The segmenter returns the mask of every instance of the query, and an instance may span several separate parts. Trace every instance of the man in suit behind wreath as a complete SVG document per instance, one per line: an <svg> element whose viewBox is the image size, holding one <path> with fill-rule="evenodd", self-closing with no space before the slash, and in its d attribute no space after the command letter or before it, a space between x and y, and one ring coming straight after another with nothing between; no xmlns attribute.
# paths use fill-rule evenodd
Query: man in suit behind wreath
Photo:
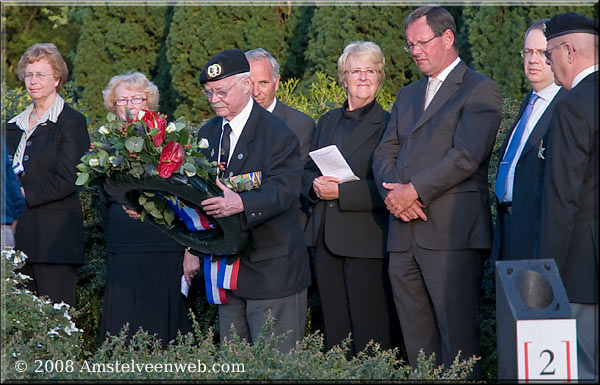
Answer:
<svg viewBox="0 0 600 385"><path fill-rule="evenodd" d="M548 142L546 147L541 216L540 258L554 258L556 262L571 305L571 310L577 324L577 336L578 376L580 380L592 380L597 384L599 367L598 352L598 268L599 264L598 235L598 184L599 180L598 155L598 21L574 13L558 14L545 24L544 32L547 40L545 54L554 74L555 82L569 90L564 98L557 103L548 131Z"/></svg>
<svg viewBox="0 0 600 385"><path fill-rule="evenodd" d="M226 304L218 305L221 340L231 339L230 328L233 323L238 335L252 343L257 340L269 312L275 317L274 332L278 335L289 333L278 347L281 352L287 352L303 337L306 312L306 289L310 283L309 261L299 222L299 199L302 171L298 139L281 119L271 114L251 98L252 83L249 64L242 50L233 49L218 53L209 60L200 75L200 82L211 106L217 115L200 129L197 137L209 139L209 148L204 150L209 160L216 160L224 165L226 175L237 175L260 171L262 175L261 185L253 190L237 193L217 182L223 193L222 197L210 198L202 202L204 211L210 216L225 217L241 213L242 228L252 230L253 245L249 255L240 261L236 290L226 290ZM199 268L199 258L186 251L184 265L184 274L193 276Z"/></svg>
<svg viewBox="0 0 600 385"><path fill-rule="evenodd" d="M286 124L297 136L300 142L300 153L303 166L309 159L308 151L309 152L313 135L316 127L315 122L310 116L287 105L276 98L275 94L279 87L280 75L279 73L280 65L271 53L262 48L258 48L246 52L245 55L249 62L251 75L253 84L252 96L255 101L268 111L281 118ZM304 210L300 212L300 216L302 229L304 229L307 219L307 209L300 207ZM301 206L305 206L301 201Z"/></svg>
<svg viewBox="0 0 600 385"><path fill-rule="evenodd" d="M489 160L501 118L501 99L497 85L491 80L467 67L458 56L456 25L450 13L440 6L423 6L412 12L404 21L407 41L405 48L411 55L418 69L428 76L401 89L392 108L390 123L374 155L373 170L382 196L390 213L387 249L390 253L389 274L410 364L416 368L418 351L422 348L427 355L435 353L437 362L449 367L460 349L462 358L479 354L478 299L482 257L490 250L492 229L487 180Z"/></svg>
<svg viewBox="0 0 600 385"><path fill-rule="evenodd" d="M566 90L555 84L552 71L545 58L546 39L543 32L543 26L549 19L535 21L525 32L524 48L520 53L524 63L524 74L533 90L523 100L518 116L499 151L500 162L496 180L497 218L494 234L492 256L494 260L532 259L537 257L539 236L542 186L545 159L542 150L547 144L546 132L558 100L565 94Z"/></svg>

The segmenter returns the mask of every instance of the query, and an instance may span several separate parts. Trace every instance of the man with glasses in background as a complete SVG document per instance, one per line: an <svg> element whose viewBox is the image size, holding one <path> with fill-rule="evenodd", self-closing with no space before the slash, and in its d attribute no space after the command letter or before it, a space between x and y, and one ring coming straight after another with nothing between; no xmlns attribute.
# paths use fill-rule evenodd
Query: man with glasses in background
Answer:
<svg viewBox="0 0 600 385"><path fill-rule="evenodd" d="M564 98L557 103L548 131L541 213L540 257L555 259L571 305L571 312L577 323L577 351L579 380L598 382L598 269L599 265L598 234L598 184L599 180L598 153L598 21L570 12L555 16L545 24L544 32L547 40L546 54L547 62L552 69L556 83L569 90Z"/></svg>
<svg viewBox="0 0 600 385"><path fill-rule="evenodd" d="M231 340L230 325L235 326L236 334L252 343L257 341L269 312L276 318L272 331L277 335L287 334L278 345L280 352L286 353L303 337L307 305L307 288L310 283L309 261L299 221L299 199L303 167L300 159L299 140L281 119L270 113L251 99L252 83L249 64L242 50L232 49L218 53L209 60L200 75L200 83L216 116L200 129L197 137L209 139L209 147L203 150L209 160L217 160L222 164L226 176L261 172L261 184L253 190L237 193L229 189L217 180L217 185L223 190L223 196L208 199L202 202L203 208L208 215L219 218L240 214L242 227L252 231L253 243L249 254L240 259L236 290L225 290L227 301L219 305L219 320L221 340ZM199 258L186 251L184 262L184 275L191 276L199 269Z"/></svg>
<svg viewBox="0 0 600 385"><path fill-rule="evenodd" d="M539 226L543 175L545 162L544 149L547 143L546 133L557 101L567 92L555 83L552 71L545 58L546 39L543 32L544 23L550 19L543 19L535 22L525 32L524 48L520 53L523 60L524 74L533 90L528 93L522 103L518 116L499 151L500 160L495 187L497 202L497 215L492 252L493 260L533 259L537 257L539 243Z"/></svg>
<svg viewBox="0 0 600 385"><path fill-rule="evenodd" d="M387 249L390 253L389 274L410 364L416 368L418 351L422 348L427 356L435 353L436 362L449 368L460 349L462 358L479 355L478 294L480 289L481 259L488 254L491 247L492 231L487 181L489 160L501 118L501 99L497 85L491 80L467 67L458 55L458 41L454 19L448 11L438 6L423 6L412 12L404 21L407 41L406 47L419 70L428 76L401 89L392 108L390 123L374 155L373 169L380 192L390 213ZM472 377L479 377L478 364Z"/></svg>

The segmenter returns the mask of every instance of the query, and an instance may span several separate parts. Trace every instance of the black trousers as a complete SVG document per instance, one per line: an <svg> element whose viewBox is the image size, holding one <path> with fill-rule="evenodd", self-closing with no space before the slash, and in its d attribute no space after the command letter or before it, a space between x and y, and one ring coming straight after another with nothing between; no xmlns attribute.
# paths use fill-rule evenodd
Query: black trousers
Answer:
<svg viewBox="0 0 600 385"><path fill-rule="evenodd" d="M55 303L59 303L63 301L71 306L75 306L76 300L76 293L77 273L79 265L73 264L28 263L21 269L22 273L33 278L33 280L27 281L26 288L40 296L47 296Z"/></svg>
<svg viewBox="0 0 600 385"><path fill-rule="evenodd" d="M334 345L338 345L351 333L352 342L350 348L350 356L362 351L370 340L380 344L382 349L388 349L392 347L393 324L398 328L395 313L387 271L387 259L377 258L358 258L338 256L330 252L320 239L315 250L315 264L316 276L324 322L326 349L331 349ZM394 331L399 334L399 330Z"/></svg>

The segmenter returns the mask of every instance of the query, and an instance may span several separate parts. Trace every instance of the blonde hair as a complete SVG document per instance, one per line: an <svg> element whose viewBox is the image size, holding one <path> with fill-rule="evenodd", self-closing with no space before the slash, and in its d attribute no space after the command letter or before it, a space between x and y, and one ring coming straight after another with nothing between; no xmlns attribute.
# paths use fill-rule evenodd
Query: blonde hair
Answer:
<svg viewBox="0 0 600 385"><path fill-rule="evenodd" d="M31 64L43 59L47 60L53 70L53 77L60 80L55 90L58 92L66 82L68 77L68 68L61 54L53 43L36 43L27 49L19 61L17 69L17 75L21 81L25 81L25 70L28 64Z"/></svg>
<svg viewBox="0 0 600 385"><path fill-rule="evenodd" d="M347 78L348 70L346 66L348 58L352 55L355 56L359 56L367 59L373 63L377 68L379 74L378 79L378 90L382 86L385 76L384 65L385 67L385 58L381 49L376 43L369 41L354 41L347 45L338 60L338 76L341 83L344 84Z"/></svg>
<svg viewBox="0 0 600 385"><path fill-rule="evenodd" d="M102 92L106 109L110 111L115 111L116 107L116 99L115 94L116 88L125 83L128 89L144 92L146 96L148 108L154 112L158 107L159 99L159 94L158 87L148 79L145 75L140 72L128 72L124 74L113 76L110 80L106 88Z"/></svg>

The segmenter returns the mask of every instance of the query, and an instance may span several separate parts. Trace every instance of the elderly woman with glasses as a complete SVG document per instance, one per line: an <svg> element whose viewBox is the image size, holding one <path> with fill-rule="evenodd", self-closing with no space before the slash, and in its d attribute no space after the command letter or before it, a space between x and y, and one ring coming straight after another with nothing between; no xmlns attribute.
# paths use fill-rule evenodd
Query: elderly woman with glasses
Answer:
<svg viewBox="0 0 600 385"><path fill-rule="evenodd" d="M178 330L185 334L189 329L185 300L180 291L184 248L172 241L159 230L147 222L141 222L136 212L115 202L103 191L101 196L107 252L107 281L104 294L103 316L101 326L101 340L105 338L107 333L116 336L127 322L129 326L129 336L133 335L140 327L152 334L156 334L165 345L177 336ZM159 97L158 88L141 73L136 72L113 76L103 93L105 106L108 110L116 113L120 120L136 120L140 109L154 110L158 108Z"/></svg>
<svg viewBox="0 0 600 385"><path fill-rule="evenodd" d="M341 107L328 112L319 119L312 148L314 150L335 144L360 180L341 183L336 177L323 175L312 161L307 163L303 177L303 196L313 204L312 213L307 224L305 234L308 245L315 247L315 273L323 312L326 344L328 349L340 343L352 332L352 341L349 354L354 355L365 348L371 339L388 349L391 345L391 321L395 316L387 275L385 242L387 225L387 213L375 183L372 168L373 153L385 129L390 116L374 99L383 82L385 58L379 46L373 42L359 41L347 45L338 61L338 71L339 79L347 94L347 99Z"/></svg>
<svg viewBox="0 0 600 385"><path fill-rule="evenodd" d="M82 209L75 184L78 163L90 144L85 117L68 105L58 93L67 80L68 74L67 66L55 45L48 43L37 43L28 48L19 61L17 75L23 82L32 102L25 110L8 121L6 128L6 139L7 149L13 169L19 177L26 203L26 210L18 221L15 240L16 248L25 252L28 258L22 272L34 279L27 284L29 289L58 303L63 302L74 306L76 299L77 268L84 263L84 241Z"/></svg>

